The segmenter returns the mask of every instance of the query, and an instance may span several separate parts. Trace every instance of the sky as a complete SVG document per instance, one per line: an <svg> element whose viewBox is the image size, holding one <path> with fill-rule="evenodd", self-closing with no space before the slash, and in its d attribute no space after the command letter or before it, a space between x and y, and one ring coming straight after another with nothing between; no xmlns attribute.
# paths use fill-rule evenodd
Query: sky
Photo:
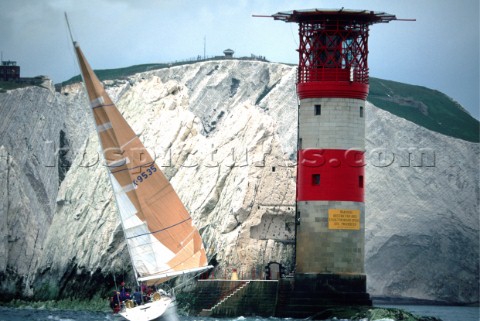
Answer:
<svg viewBox="0 0 480 321"><path fill-rule="evenodd" d="M74 38L79 42L85 55L94 69L104 69L124 67L138 64L171 62L205 55L210 56L223 55L223 50L229 48L235 50L235 57L255 55L260 55L273 62L298 63L298 24L278 21L268 18L254 18L251 14L266 15L297 9L326 8L366 9L394 14L397 18L416 19L416 22L396 21L385 24L374 24L370 29L368 62L371 76L379 78L423 86L441 91L462 105L474 118L479 119L480 62L479 51L479 0L351 0L347 1L337 0L235 0L11 0L0 0L0 48L3 60L14 60L20 65L22 77L46 75L56 83L66 80L79 73L64 17L64 11L68 14Z"/></svg>

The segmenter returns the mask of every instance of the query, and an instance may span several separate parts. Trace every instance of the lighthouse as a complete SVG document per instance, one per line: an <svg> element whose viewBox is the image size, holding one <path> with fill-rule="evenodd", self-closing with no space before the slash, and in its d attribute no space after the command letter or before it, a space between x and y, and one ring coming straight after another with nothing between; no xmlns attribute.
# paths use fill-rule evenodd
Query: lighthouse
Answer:
<svg viewBox="0 0 480 321"><path fill-rule="evenodd" d="M365 10L334 10L312 9L276 13L272 17L276 20L299 23L299 57L296 89L299 98L298 113L298 148L297 161L295 282L293 295L299 299L297 304L310 301L312 306L327 305L372 305L366 289L366 278L364 266L365 248L365 156L365 103L369 89L368 48L369 26L376 23L386 23L396 19L395 15ZM310 309L304 305L303 310Z"/></svg>

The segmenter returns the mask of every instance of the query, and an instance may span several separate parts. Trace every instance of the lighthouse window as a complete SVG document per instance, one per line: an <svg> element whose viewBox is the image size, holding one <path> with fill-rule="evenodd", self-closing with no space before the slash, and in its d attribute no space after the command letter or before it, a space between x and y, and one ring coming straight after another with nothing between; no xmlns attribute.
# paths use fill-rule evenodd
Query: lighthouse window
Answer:
<svg viewBox="0 0 480 321"><path fill-rule="evenodd" d="M360 175L359 178L359 188L363 188L364 186L364 182L363 175Z"/></svg>
<svg viewBox="0 0 480 321"><path fill-rule="evenodd" d="M360 117L363 118L364 117L364 113L363 106L360 106Z"/></svg>
<svg viewBox="0 0 480 321"><path fill-rule="evenodd" d="M315 115L321 115L321 105L319 104L314 106L315 108Z"/></svg>
<svg viewBox="0 0 480 321"><path fill-rule="evenodd" d="M312 177L312 184L315 185L320 185L320 174L313 174Z"/></svg>

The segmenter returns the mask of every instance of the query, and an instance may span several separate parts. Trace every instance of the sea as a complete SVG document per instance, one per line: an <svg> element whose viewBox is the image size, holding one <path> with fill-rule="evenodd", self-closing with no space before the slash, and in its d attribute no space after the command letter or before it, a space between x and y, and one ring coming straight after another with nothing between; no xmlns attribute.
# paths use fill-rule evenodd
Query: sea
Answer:
<svg viewBox="0 0 480 321"><path fill-rule="evenodd" d="M0 321L109 321L121 321L123 319L110 313L85 311L71 311L25 308L20 308L0 307ZM480 321L479 307L438 306L414 305L375 305L379 307L391 307L405 310L417 315L426 316L434 316L440 318L444 321ZM205 317L180 316L180 321L292 321L293 319L266 318L248 317L226 318L220 319ZM340 319L343 321L349 321L345 319ZM386 321L390 319L382 319Z"/></svg>

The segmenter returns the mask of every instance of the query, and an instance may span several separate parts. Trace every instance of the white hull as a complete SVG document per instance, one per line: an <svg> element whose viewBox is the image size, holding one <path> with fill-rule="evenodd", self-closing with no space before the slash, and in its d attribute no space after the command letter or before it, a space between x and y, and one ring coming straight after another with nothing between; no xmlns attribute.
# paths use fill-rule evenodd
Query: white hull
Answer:
<svg viewBox="0 0 480 321"><path fill-rule="evenodd" d="M176 313L176 306L171 297L161 297L159 300L151 302L138 306L131 308L126 308L119 313L121 316L130 321L157 321L161 320L168 321L178 321L178 317Z"/></svg>

